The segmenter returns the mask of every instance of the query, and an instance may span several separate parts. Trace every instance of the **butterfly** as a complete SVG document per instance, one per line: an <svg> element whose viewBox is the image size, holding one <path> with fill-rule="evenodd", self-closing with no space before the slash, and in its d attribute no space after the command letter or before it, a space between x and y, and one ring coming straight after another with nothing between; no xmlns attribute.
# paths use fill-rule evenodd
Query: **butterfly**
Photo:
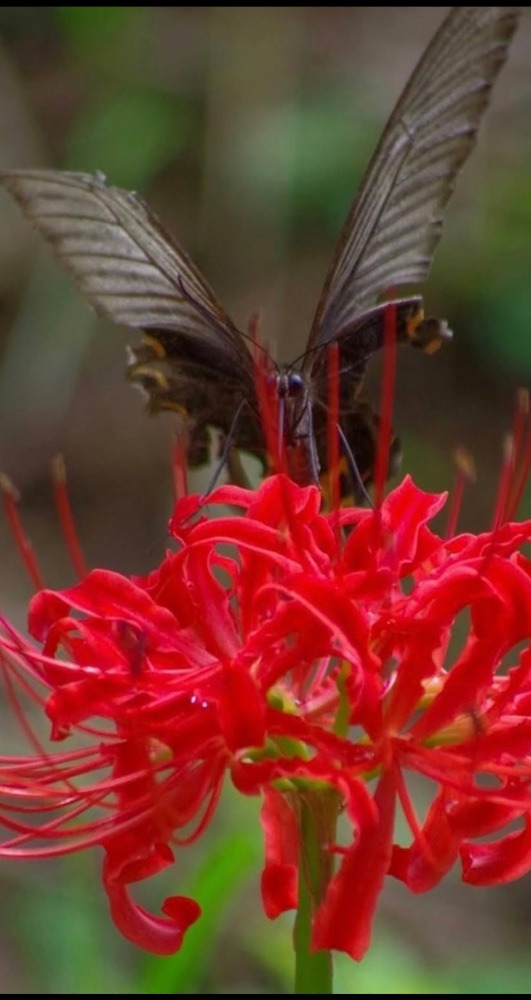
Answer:
<svg viewBox="0 0 531 1000"><path fill-rule="evenodd" d="M336 343L339 355L339 419L343 444L360 481L370 481L374 468L379 418L359 396L367 363L383 344L387 304L381 300L387 289L426 279L442 229L442 215L459 172L471 150L494 83L518 23L518 9L495 7L456 7L447 16L418 63L387 124L344 223L320 297L304 355L285 369L268 359L289 475L301 484L315 482L328 463L326 447L328 346ZM179 413L186 436L189 463L194 466L207 460L210 427L219 430L229 445L228 453L248 450L266 460L254 358L248 337L235 326L200 271L138 195L107 184L104 175L42 170L13 170L0 173L0 180L49 244L94 309L117 323L142 330L141 344L131 349L127 377L146 391L149 411L173 410ZM452 334L443 320L425 319L420 295L395 300L394 309L397 340L431 351Z"/></svg>

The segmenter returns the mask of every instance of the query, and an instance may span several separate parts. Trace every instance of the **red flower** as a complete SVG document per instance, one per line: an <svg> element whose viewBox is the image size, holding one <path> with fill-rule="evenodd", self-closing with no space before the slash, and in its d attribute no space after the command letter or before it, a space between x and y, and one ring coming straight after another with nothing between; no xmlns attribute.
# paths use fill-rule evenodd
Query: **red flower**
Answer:
<svg viewBox="0 0 531 1000"><path fill-rule="evenodd" d="M531 869L531 563L519 550L531 537L531 522L503 525L481 536L461 535L445 541L427 526L446 498L422 493L408 478L374 511L351 508L321 515L319 492L275 475L255 492L224 486L209 497L209 505L230 504L244 514L203 518L199 497L178 502L170 527L177 546L147 578L129 580L113 572L95 571L71 590L38 593L30 607L30 631L43 645L42 653L4 625L3 647L11 697L15 699L13 676L35 694L37 683L46 685L45 705L54 741L64 741L75 730L84 738L81 749L51 754L38 745L29 758L3 758L0 780L1 818L8 835L0 852L5 856L44 856L100 844L105 851L104 882L115 923L130 940L159 954L175 951L200 910L193 900L173 896L163 904L164 917L153 916L130 900L129 886L172 864L174 848L198 836L210 820L226 774L243 794L262 795L266 853L262 887L265 912L271 917L296 905L303 807L313 814L328 872L314 900L314 947L342 949L359 960L368 946L377 898L387 873L419 892L432 886L460 859L465 881L482 885L504 882ZM407 773L418 772L432 783L432 801L423 822L417 819L407 786ZM394 818L399 806L412 830L410 847L394 844ZM346 846L336 842L335 825L341 811L350 823L353 841ZM453 631L457 618L467 634L459 653L453 654ZM35 812L45 817L35 828Z"/></svg>

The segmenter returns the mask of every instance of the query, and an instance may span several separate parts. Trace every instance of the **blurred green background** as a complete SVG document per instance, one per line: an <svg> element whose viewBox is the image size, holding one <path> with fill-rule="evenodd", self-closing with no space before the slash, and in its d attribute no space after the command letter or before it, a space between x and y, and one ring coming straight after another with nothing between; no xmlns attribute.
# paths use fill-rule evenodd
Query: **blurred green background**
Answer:
<svg viewBox="0 0 531 1000"><path fill-rule="evenodd" d="M0 163L5 167L49 166L107 173L110 182L140 191L199 264L240 328L256 306L263 310L265 335L285 361L302 351L337 234L360 176L403 84L447 8L247 7L5 7L0 9ZM51 502L50 457L63 451L79 530L89 563L140 574L155 564L165 546L165 523L171 508L169 422L145 418L141 399L124 382L125 345L138 337L96 319L6 196L2 197L0 239L0 467L14 479L23 494L22 513L51 587L73 582ZM424 489L445 489L453 482L452 449L462 443L474 454L479 482L466 494L460 526L478 529L490 524L503 438L511 422L515 388L531 382L531 20L527 10L473 153L447 212L444 236L424 295L428 314L445 316L455 332L454 342L432 358L401 351L395 417L404 445L404 466ZM183 855L154 899L171 892L197 892L207 913L176 960L153 961L118 939L98 887L99 857L75 858L62 865L0 865L4 904L0 913L0 982L3 993L280 993L291 991L290 921L267 925L258 902L260 855L256 805L229 795L207 839ZM337 993L528 993L531 880L490 892L462 887L456 875L426 897L414 898L393 882L383 895L373 953L360 968L339 961ZM2 532L1 602L3 610L23 625L29 590L6 526ZM376 399L379 368L372 366L366 389Z"/></svg>

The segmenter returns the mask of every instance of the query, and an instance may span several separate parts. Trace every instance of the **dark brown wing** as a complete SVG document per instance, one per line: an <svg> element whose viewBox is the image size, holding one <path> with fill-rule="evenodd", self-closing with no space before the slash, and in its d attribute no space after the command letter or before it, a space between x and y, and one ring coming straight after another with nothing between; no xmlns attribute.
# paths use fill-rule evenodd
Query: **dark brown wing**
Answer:
<svg viewBox="0 0 531 1000"><path fill-rule="evenodd" d="M226 432L241 399L249 400L253 413L257 411L254 393L253 362L245 340L233 324L197 267L166 231L156 216L137 195L106 184L104 176L52 171L19 171L1 172L0 179L53 249L60 263L72 274L79 288L96 311L121 324L145 331L143 343L133 351L128 376L146 389L150 410L177 409L190 423L190 428L212 422Z"/></svg>
<svg viewBox="0 0 531 1000"><path fill-rule="evenodd" d="M456 177L470 152L495 79L506 58L507 49L518 23L518 9L495 7L455 7L445 19L413 73L387 125L342 230L318 306L308 344L309 350L341 336L388 288L426 279L442 229L442 213L453 189ZM310 375L319 363L318 352L308 354L303 368Z"/></svg>
<svg viewBox="0 0 531 1000"><path fill-rule="evenodd" d="M443 213L458 174L474 144L479 124L518 22L519 12L514 8L486 7L457 7L450 12L421 58L392 114L350 210L338 242L316 312L302 369L311 386L315 442L322 470L327 470L327 344L335 340L339 345L340 387L340 424L361 481L370 482L374 469L380 418L358 396L368 360L383 346L385 306L377 302L388 288L426 279L442 229ZM452 334L444 322L424 319L420 297L396 302L397 339L431 351ZM361 495L359 483L352 482L352 460L344 461L344 491ZM398 458L399 446L396 438L389 457L392 466Z"/></svg>
<svg viewBox="0 0 531 1000"><path fill-rule="evenodd" d="M340 405L342 412L354 406L365 375L367 364L384 346L386 317L387 310L393 306L394 335L399 344L408 344L432 354L444 341L451 339L452 333L445 321L424 318L422 299L419 295L408 298L379 304L365 311L347 327L336 340L339 350ZM326 406L328 396L327 373L327 351L317 351L317 361L312 360L312 397L315 402L320 401Z"/></svg>
<svg viewBox="0 0 531 1000"><path fill-rule="evenodd" d="M343 462L341 485L345 495L362 498L361 483L368 485L372 480L380 423L378 415L359 396L367 365L371 358L383 348L385 340L386 314L391 307L395 335L398 343L406 343L429 352L436 350L442 341L451 337L451 332L444 321L424 319L421 297L417 296L390 303L380 304L362 313L336 341L339 349L339 415L341 430L355 463L359 483L352 480L352 457ZM312 377L311 392L313 404L313 430L319 463L323 472L328 469L327 441L328 395L327 351L324 347L319 353L319 360ZM390 472L399 466L399 442L395 435L390 457Z"/></svg>
<svg viewBox="0 0 531 1000"><path fill-rule="evenodd" d="M180 415L188 435L188 459L190 466L201 465L207 461L210 453L210 426L222 431L225 438L230 437L234 447L253 453L266 465L265 449L254 385L250 378L244 378L227 353L204 346L200 337L193 339L182 337L179 332L166 330L144 333L141 344L130 349L130 360L127 371L128 379L142 388L147 396L148 410L152 413L170 410Z"/></svg>

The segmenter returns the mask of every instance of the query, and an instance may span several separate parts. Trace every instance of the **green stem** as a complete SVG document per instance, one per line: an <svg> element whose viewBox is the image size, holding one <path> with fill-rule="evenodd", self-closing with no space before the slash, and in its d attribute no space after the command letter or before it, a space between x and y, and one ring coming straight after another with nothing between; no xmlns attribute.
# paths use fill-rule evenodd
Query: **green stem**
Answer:
<svg viewBox="0 0 531 1000"><path fill-rule="evenodd" d="M320 811L314 809L304 801L301 806L300 820L301 830L301 860L299 868L299 889L298 908L294 929L294 946L296 958L294 994L333 994L333 965L331 952L322 950L315 952L310 951L311 942L312 920L316 906L323 897L331 874L331 862L329 853L323 850L323 831L320 823L316 819Z"/></svg>

